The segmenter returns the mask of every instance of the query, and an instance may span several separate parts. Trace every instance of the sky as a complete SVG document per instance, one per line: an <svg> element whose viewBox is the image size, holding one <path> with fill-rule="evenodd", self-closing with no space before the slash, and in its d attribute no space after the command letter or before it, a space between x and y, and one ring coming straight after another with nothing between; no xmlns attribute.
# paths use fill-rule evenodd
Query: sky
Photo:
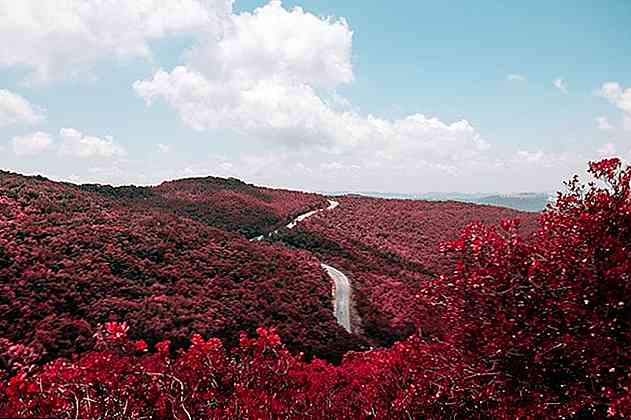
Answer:
<svg viewBox="0 0 631 420"><path fill-rule="evenodd" d="M571 175L584 172L588 161L615 156L631 161L631 3L626 0L552 2L536 0L509 5L504 1L416 1L383 2L315 0L285 1L215 0L0 0L0 169L78 183L157 184L165 180L201 176L235 177L256 184L313 191L448 192L538 192L558 190Z"/></svg>

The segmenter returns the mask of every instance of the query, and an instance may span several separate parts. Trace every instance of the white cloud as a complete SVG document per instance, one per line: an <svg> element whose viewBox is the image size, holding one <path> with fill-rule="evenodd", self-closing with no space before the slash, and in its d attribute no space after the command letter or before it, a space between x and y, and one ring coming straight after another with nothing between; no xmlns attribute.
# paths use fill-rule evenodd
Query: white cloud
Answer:
<svg viewBox="0 0 631 420"><path fill-rule="evenodd" d="M511 81L515 81L522 82L526 80L526 77L520 74L508 74L507 76L507 80Z"/></svg>
<svg viewBox="0 0 631 420"><path fill-rule="evenodd" d="M548 152L540 149L536 151L520 150L519 149L513 158L509 160L509 165L526 165L535 166L541 168L550 168L563 165L572 160L574 157L565 153L556 153Z"/></svg>
<svg viewBox="0 0 631 420"><path fill-rule="evenodd" d="M4 89L0 89L0 127L22 123L29 124L34 124L44 119L44 111L33 106L30 102L21 96Z"/></svg>
<svg viewBox="0 0 631 420"><path fill-rule="evenodd" d="M560 91L564 94L568 94L568 90L566 81L565 80L561 78L556 78L558 79L554 80L553 85Z"/></svg>
<svg viewBox="0 0 631 420"><path fill-rule="evenodd" d="M220 37L203 37L187 56L188 63L169 72L159 70L152 78L134 83L135 92L149 103L156 98L162 98L175 109L186 124L197 130L227 127L260 138L274 139L286 145L309 144L331 145L333 141L330 125L325 122L338 115L319 95L315 90L333 88L338 85L350 83L353 79L351 56L353 34L344 19L321 18L297 8L285 10L280 1L273 1L251 13L231 14L222 25L223 29ZM339 108L338 100L334 107Z"/></svg>
<svg viewBox="0 0 631 420"><path fill-rule="evenodd" d="M360 163L365 167L415 168L422 164L451 169L457 164L474 158L490 147L466 120L449 123L417 114L394 120L359 114L349 102L330 90L353 81L351 57L353 33L343 19L319 18L298 8L286 11L279 1L273 1L253 12L230 16L219 38L203 38L187 57L187 62L170 71L159 70L151 77L133 84L134 91L150 105L156 100L163 100L175 110L184 123L196 130L231 129L248 137L275 143L290 149L308 149L346 158L348 164Z"/></svg>
<svg viewBox="0 0 631 420"><path fill-rule="evenodd" d="M324 162L319 165L320 169L327 171L338 170L344 169L347 167L346 166L339 162L335 161L331 162Z"/></svg>
<svg viewBox="0 0 631 420"><path fill-rule="evenodd" d="M185 123L197 130L220 128L232 128L247 135L272 142L279 142L288 147L315 147L334 153L354 153L356 157L376 161L418 161L421 157L426 160L453 161L467 159L489 147L472 126L464 120L449 124L436 119L417 114L397 120L386 120L371 115L363 116L351 111L337 111L328 106L316 93L312 87L304 84L281 83L277 81L263 80L245 90L241 90L234 86L214 84L199 73L191 71L185 67L178 67L170 73L159 71L153 79L135 83L134 87L137 93L149 103L156 98L162 98L176 110Z"/></svg>
<svg viewBox="0 0 631 420"><path fill-rule="evenodd" d="M631 116L631 88L624 89L619 83L615 82L608 82L603 84L600 90L600 95L607 99L627 114Z"/></svg>
<svg viewBox="0 0 631 420"><path fill-rule="evenodd" d="M300 8L285 8L280 1L272 1L250 13L232 13L232 0L61 0L54 2L0 0L0 66L30 70L30 81L43 83L89 75L99 62L113 58L138 58L151 60L151 41L182 34L189 35L193 45L174 69L160 70L133 85L135 92L149 104L158 100L165 101L187 125L197 130L229 129L244 140L254 138L269 143L268 156L254 153L217 163L206 174L218 171L265 181L273 174L281 179L283 170L291 171L290 178L299 175L314 178L327 167L333 179L337 171L345 171L360 181L362 173L381 183L389 171L405 176L453 175L482 158L489 146L467 120L448 122L420 114L414 114L395 119L387 119L364 114L347 99L338 94L338 89L353 82L352 44L353 32L343 18L319 17ZM113 139L89 136L73 129L62 129L56 154L78 157L117 157L125 152ZM112 180L131 177L121 160L113 160L115 171L105 164L98 174ZM154 145L160 153L170 152L170 145ZM284 168L270 169L279 164Z"/></svg>
<svg viewBox="0 0 631 420"><path fill-rule="evenodd" d="M609 121L606 116L601 116L596 118L596 121L598 129L606 131L611 129L612 131L613 127Z"/></svg>
<svg viewBox="0 0 631 420"><path fill-rule="evenodd" d="M123 156L126 154L124 149L115 143L112 137L101 138L85 135L79 131L71 128L62 128L60 134L62 141L59 150L60 155L67 155L79 158L88 158L97 157L110 158L118 156Z"/></svg>
<svg viewBox="0 0 631 420"><path fill-rule="evenodd" d="M231 10L233 0L60 0L52 1L30 0L0 0L0 67L25 67L33 71L29 78L35 82L48 82L81 75L90 70L99 60L113 56L150 58L149 41L177 34L216 30L224 18Z"/></svg>
<svg viewBox="0 0 631 420"><path fill-rule="evenodd" d="M202 36L199 43L187 54L189 66L199 71L209 80L227 82L238 85L240 90L247 90L250 85L262 80L279 79L296 84L307 84L314 87L332 87L342 83L350 83L353 79L351 55L353 33L344 19L320 18L297 7L290 10L283 8L280 1L275 0L251 13L231 14L223 23L221 36Z"/></svg>
<svg viewBox="0 0 631 420"><path fill-rule="evenodd" d="M533 152L520 150L517 153L518 158L527 162L538 162L542 161L545 155L544 154L542 150L538 150L537 152Z"/></svg>
<svg viewBox="0 0 631 420"><path fill-rule="evenodd" d="M37 132L30 135L19 137L14 137L11 142L14 153L18 156L32 156L40 154L51 149L53 145L53 140L48 134L41 132Z"/></svg>
<svg viewBox="0 0 631 420"><path fill-rule="evenodd" d="M598 93L601 96L605 98L623 112L623 120L622 125L625 130L631 130L631 88L624 89L618 82L606 82L601 87Z"/></svg>

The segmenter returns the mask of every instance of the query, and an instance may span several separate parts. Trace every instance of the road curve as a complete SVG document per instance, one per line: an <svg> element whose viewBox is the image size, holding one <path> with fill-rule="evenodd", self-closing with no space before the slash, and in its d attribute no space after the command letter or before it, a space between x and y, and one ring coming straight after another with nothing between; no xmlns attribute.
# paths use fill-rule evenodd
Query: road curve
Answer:
<svg viewBox="0 0 631 420"><path fill-rule="evenodd" d="M318 213L324 211L332 210L339 206L339 202L333 200L329 200L329 206L325 209L319 209L308 212L298 216L291 222L286 226L288 229L292 229L297 226L297 224Z"/></svg>
<svg viewBox="0 0 631 420"><path fill-rule="evenodd" d="M334 300L334 313L338 323L350 333L351 332L350 315L350 300L351 294L349 278L339 270L332 266L321 263L321 266L334 282L333 294ZM325 209L314 210L303 214L295 218L292 222L287 225L287 229L292 229L299 223L320 212L332 210L339 206L339 202L333 200L329 200L329 206Z"/></svg>
<svg viewBox="0 0 631 420"><path fill-rule="evenodd" d="M322 263L321 266L334 281L335 286L334 289L334 313L338 323L350 333L351 332L350 315L350 295L351 293L349 280L347 276L337 269L331 266Z"/></svg>
<svg viewBox="0 0 631 420"><path fill-rule="evenodd" d="M350 303L351 293L350 282L347 276L337 269L331 266L321 263L321 267L325 270L334 283L333 291L334 303L334 313L338 323L350 333L351 332L350 315ZM339 206L339 202L333 200L329 200L329 205L327 208L314 210L298 216L285 227L291 230L301 222L314 215L320 212L332 210ZM249 240L253 241L262 241L265 237L262 235ZM268 237L278 233L278 230L269 233Z"/></svg>
<svg viewBox="0 0 631 420"><path fill-rule="evenodd" d="M333 200L329 200L329 206L324 209L319 209L307 212L298 216L294 219L288 224L285 226L290 230L296 227L299 223L312 216L320 212L334 209L339 206L339 202ZM251 241L262 241L265 237L265 235L260 235L249 240ZM268 233L266 237L271 237L276 234L278 234L278 229Z"/></svg>

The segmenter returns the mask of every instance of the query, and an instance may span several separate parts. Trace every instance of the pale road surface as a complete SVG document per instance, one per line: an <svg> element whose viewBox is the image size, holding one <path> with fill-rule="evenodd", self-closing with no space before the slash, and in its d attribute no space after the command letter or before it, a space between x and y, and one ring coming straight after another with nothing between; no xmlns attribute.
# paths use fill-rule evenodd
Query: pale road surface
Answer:
<svg viewBox="0 0 631 420"><path fill-rule="evenodd" d="M339 202L331 200L327 200L329 201L329 205L330 206L325 209L320 209L308 212L297 217L290 223L287 226L288 229L293 229L297 224L314 215L322 211L325 211L332 210L339 206Z"/></svg>
<svg viewBox="0 0 631 420"><path fill-rule="evenodd" d="M349 333L351 332L350 315L350 282L346 275L337 269L331 266L325 264L321 264L322 268L324 268L327 273L335 282L334 297L334 310L335 316L339 324L346 329Z"/></svg>
<svg viewBox="0 0 631 420"><path fill-rule="evenodd" d="M350 282L347 276L337 269L331 266L324 264L320 265L334 282L333 292L334 304L334 313L338 323L350 333L351 332L350 315L350 299L351 295ZM339 202L333 200L329 200L329 206L325 209L314 210L303 214L297 217L285 227L292 229L299 223L320 212L332 210L339 206ZM254 238L250 241L260 241L264 239L263 235ZM268 234L268 238L279 232L277 230Z"/></svg>
<svg viewBox="0 0 631 420"><path fill-rule="evenodd" d="M298 216L291 222L285 226L290 230L297 226L301 222L310 217L320 212L334 209L339 206L339 202L331 200L327 200L329 201L329 206L325 209L319 209L308 212ZM264 235L260 235L249 240L252 241L262 241L265 237ZM267 234L268 238L278 233L278 230L274 230L274 231Z"/></svg>

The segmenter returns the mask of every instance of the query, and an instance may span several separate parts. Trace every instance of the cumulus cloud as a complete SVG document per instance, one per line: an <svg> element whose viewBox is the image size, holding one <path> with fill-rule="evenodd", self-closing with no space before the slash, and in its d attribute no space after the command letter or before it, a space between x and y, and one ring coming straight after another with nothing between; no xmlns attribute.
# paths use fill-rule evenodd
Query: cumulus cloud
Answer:
<svg viewBox="0 0 631 420"><path fill-rule="evenodd" d="M119 156L123 156L127 153L121 146L115 143L113 138L109 136L102 138L92 136L88 136L75 129L69 128L63 128L60 132L60 136L62 140L59 150L60 155L67 155L79 158L91 158L95 157L110 158Z"/></svg>
<svg viewBox="0 0 631 420"><path fill-rule="evenodd" d="M27 100L19 95L4 89L0 89L0 127L21 123L32 124L36 123L44 119L44 111L41 109L34 106Z"/></svg>
<svg viewBox="0 0 631 420"><path fill-rule="evenodd" d="M83 74L88 71L100 60L109 56L150 58L151 54L148 42L173 35L217 30L226 15L231 12L232 0L66 0L51 1L31 0L0 0L0 67L25 67L33 71L29 78L35 82L48 82Z"/></svg>
<svg viewBox="0 0 631 420"><path fill-rule="evenodd" d="M568 91L567 84L565 80L561 78L556 78L558 79L554 80L553 85L560 91L564 94L568 94L569 93Z"/></svg>
<svg viewBox="0 0 631 420"><path fill-rule="evenodd" d="M388 120L369 115L363 116L351 111L336 111L326 104L309 85L263 80L243 91L225 84L214 84L198 72L191 71L185 67L178 67L170 73L159 71L152 79L135 83L134 87L137 93L149 103L158 98L162 98L177 111L184 122L195 129L234 128L247 135L280 143L293 148L306 146L324 149L334 153L347 153L364 154L367 159L377 157L377 161L395 161L424 158L450 161L468 158L490 147L469 123L463 120L449 124L436 119L417 114L397 120Z"/></svg>
<svg viewBox="0 0 631 420"><path fill-rule="evenodd" d="M199 131L221 128L231 129L246 136L278 144L289 149L311 149L357 162L367 167L416 167L422 164L438 165L451 170L455 163L474 158L489 147L467 120L448 123L418 114L394 120L365 115L353 110L349 102L335 93L335 88L352 82L354 77L351 59L353 33L344 19L320 18L299 8L286 10L279 1L273 1L251 13L231 14L220 36L202 38L187 56L186 62L170 71L158 70L152 77L133 83L134 91L150 105L157 100L163 100L174 109L185 124Z"/></svg>
<svg viewBox="0 0 631 420"><path fill-rule="evenodd" d="M344 19L320 18L297 7L287 11L279 0L256 9L253 13L231 14L223 23L221 36L203 36L188 54L189 66L198 70L209 80L235 83L243 91L260 80L277 79L298 84L304 83L316 87L332 87L342 83L350 83L353 79L351 60L352 39L353 33Z"/></svg>
<svg viewBox="0 0 631 420"><path fill-rule="evenodd" d="M627 130L631 130L631 88L623 88L618 82L606 82L601 87L599 91L599 95L605 98L623 112L623 128Z"/></svg>
<svg viewBox="0 0 631 420"><path fill-rule="evenodd" d="M631 115L631 88L624 89L619 83L615 82L607 82L602 85L600 91L600 95L607 99L619 108L624 112Z"/></svg>
<svg viewBox="0 0 631 420"><path fill-rule="evenodd" d="M51 149L54 143L52 139L48 134L41 132L37 132L30 135L19 137L14 137L11 142L14 153L18 156L35 156Z"/></svg>
<svg viewBox="0 0 631 420"><path fill-rule="evenodd" d="M535 152L521 150L517 152L517 154L518 158L527 162L538 162L542 161L545 156L543 151L539 150Z"/></svg>
<svg viewBox="0 0 631 420"><path fill-rule="evenodd" d="M607 143L601 148L597 151L599 156L602 157L611 157L616 156L617 153L615 145L612 143Z"/></svg>
<svg viewBox="0 0 631 420"><path fill-rule="evenodd" d="M160 143L158 144L157 145L157 149L159 153L167 153L171 151L171 146Z"/></svg>

